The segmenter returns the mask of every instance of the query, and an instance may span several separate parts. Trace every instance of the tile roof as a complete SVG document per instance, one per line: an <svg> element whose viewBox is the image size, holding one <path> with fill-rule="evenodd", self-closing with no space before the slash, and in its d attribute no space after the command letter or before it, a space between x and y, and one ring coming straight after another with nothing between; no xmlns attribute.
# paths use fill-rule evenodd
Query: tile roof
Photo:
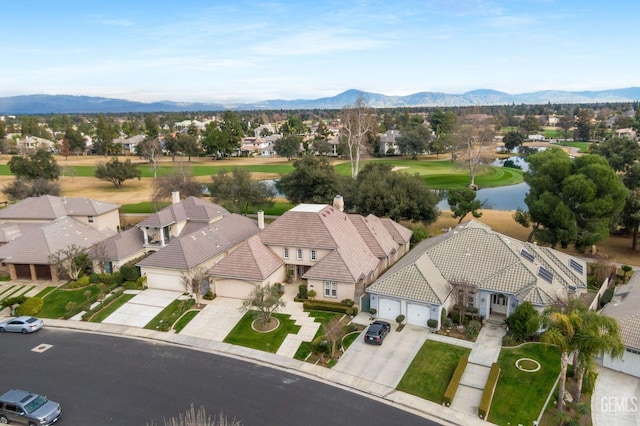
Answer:
<svg viewBox="0 0 640 426"><path fill-rule="evenodd" d="M233 278L240 278L248 280L259 281L264 280L284 264L283 260L278 257L275 253L261 242L259 235L254 235L242 244L218 263L208 270L207 274L218 277Z"/></svg>
<svg viewBox="0 0 640 426"><path fill-rule="evenodd" d="M393 236L389 233L380 219L376 216L370 214L366 218L360 215L350 214L349 217L371 251L379 258L386 258L398 250L398 243L394 241Z"/></svg>
<svg viewBox="0 0 640 426"><path fill-rule="evenodd" d="M210 222L230 212L218 205L196 197L189 197L178 203L172 204L158 212L150 215L136 226L141 226L160 227L189 220L190 221L199 221Z"/></svg>
<svg viewBox="0 0 640 426"><path fill-rule="evenodd" d="M259 231L257 224L254 220L238 214L225 214L222 218L206 226L188 234L182 234L178 237L172 239L168 245L139 262L137 266L187 271L220 254L230 249Z"/></svg>
<svg viewBox="0 0 640 426"><path fill-rule="evenodd" d="M625 346L633 349L640 350L640 271L635 271L634 275L630 279L627 284L618 287L612 300L604 306L600 313L616 319L619 325L619 330L624 342Z"/></svg>
<svg viewBox="0 0 640 426"><path fill-rule="evenodd" d="M19 220L52 220L60 218L64 216L96 216L119 208L119 205L95 200L87 198L65 197L60 197L48 195L44 195L39 197L31 197L27 198L0 210L0 221Z"/></svg>
<svg viewBox="0 0 640 426"><path fill-rule="evenodd" d="M401 225L397 222L389 218L380 218L380 220L385 227L389 233L398 244L407 244L410 242L412 235L412 231L409 229Z"/></svg>
<svg viewBox="0 0 640 426"><path fill-rule="evenodd" d="M468 283L482 289L513 294L523 301L528 301L538 305L548 305L559 299L566 299L568 292L580 287L586 287L586 262L551 249L524 243L493 231L487 226L473 220L460 225L448 233L423 241L371 286L368 291L376 293L409 297L408 293L421 295L423 301L428 302L436 301L426 288L420 292L407 290L403 286L433 286L431 290L438 294L445 294L443 280L449 283ZM569 265L569 258L583 267L582 275L565 265ZM541 265L551 274L551 282L546 281L540 274ZM531 260L521 254L523 248L527 251ZM415 269L422 265L423 278ZM417 280L414 284L406 281L409 276Z"/></svg>
<svg viewBox="0 0 640 426"><path fill-rule="evenodd" d="M5 263L20 264L49 264L49 256L59 250L73 245L88 248L114 234L114 231L105 229L100 231L69 216L65 216L54 221L42 224L38 227L33 227L18 238L0 247L0 257Z"/></svg>
<svg viewBox="0 0 640 426"><path fill-rule="evenodd" d="M142 232L138 227L134 227L118 233L99 243L90 250L90 253L103 257L110 260L117 260L124 259L139 252L143 252L144 237ZM97 252L101 250L101 254Z"/></svg>

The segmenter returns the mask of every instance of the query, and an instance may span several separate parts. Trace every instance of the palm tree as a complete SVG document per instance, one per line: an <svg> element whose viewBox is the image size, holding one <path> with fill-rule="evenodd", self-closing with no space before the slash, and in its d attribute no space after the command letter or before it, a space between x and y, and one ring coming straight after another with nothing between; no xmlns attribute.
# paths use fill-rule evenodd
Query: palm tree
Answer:
<svg viewBox="0 0 640 426"><path fill-rule="evenodd" d="M545 312L545 318L549 328L541 335L541 341L550 344L557 346L561 352L561 373L558 388L558 410L562 413L564 396L566 384L566 377L570 354L575 350L575 337L576 329L580 329L581 317L576 311L569 311L566 313L555 310L549 310Z"/></svg>
<svg viewBox="0 0 640 426"><path fill-rule="evenodd" d="M583 384L583 380L585 376L593 373L594 364L593 357L600 354L605 353L615 358L621 356L624 352L624 344L620 335L617 321L613 318L599 314L593 311L585 310L580 312L581 320L580 328L576 332L574 338L576 348L576 352L574 358L574 370L576 374L577 387L576 391L575 400L580 402Z"/></svg>

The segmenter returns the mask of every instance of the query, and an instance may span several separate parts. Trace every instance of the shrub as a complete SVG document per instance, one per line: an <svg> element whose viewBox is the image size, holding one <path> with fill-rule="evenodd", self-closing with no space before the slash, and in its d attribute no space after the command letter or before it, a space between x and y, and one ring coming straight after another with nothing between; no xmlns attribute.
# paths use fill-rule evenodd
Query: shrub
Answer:
<svg viewBox="0 0 640 426"><path fill-rule="evenodd" d="M90 277L85 275L85 276L80 277L76 280L70 283L69 286L71 288L80 288L88 286L90 283Z"/></svg>
<svg viewBox="0 0 640 426"><path fill-rule="evenodd" d="M317 295L317 292L314 290L312 289L308 291L308 298L311 298L309 299L314 300Z"/></svg>
<svg viewBox="0 0 640 426"><path fill-rule="evenodd" d="M601 308L602 307L606 305L606 304L610 302L614 294L615 288L616 287L611 287L606 290L605 291L602 296L599 303Z"/></svg>
<svg viewBox="0 0 640 426"><path fill-rule="evenodd" d="M460 316L459 312L455 311L453 311L450 313L450 317L453 323L458 324L460 324Z"/></svg>
<svg viewBox="0 0 640 426"><path fill-rule="evenodd" d="M35 315L40 312L43 306L43 299L39 297L31 297L27 299L17 308L16 313L20 316L24 315L27 316L31 316Z"/></svg>
<svg viewBox="0 0 640 426"><path fill-rule="evenodd" d="M453 327L453 320L450 318L445 318L444 323L444 327L449 328Z"/></svg>
<svg viewBox="0 0 640 426"><path fill-rule="evenodd" d="M446 406L450 406L459 385L459 383L468 363L468 356L460 358L460 359L456 368L448 385L443 397L443 401Z"/></svg>
<svg viewBox="0 0 640 426"><path fill-rule="evenodd" d="M125 264L121 266L120 271L119 271L124 281L136 281L140 276L140 271L138 267L134 265L130 264Z"/></svg>
<svg viewBox="0 0 640 426"><path fill-rule="evenodd" d="M434 319L431 319L427 320L427 326L431 329L436 329L438 326L438 321Z"/></svg>
<svg viewBox="0 0 640 426"><path fill-rule="evenodd" d="M312 351L313 352L317 354L328 354L330 349L327 341L324 335L320 335L313 339L311 343L311 347Z"/></svg>
<svg viewBox="0 0 640 426"><path fill-rule="evenodd" d="M307 299L308 297L308 292L307 285L303 284L299 285L299 290L298 297L301 299Z"/></svg>
<svg viewBox="0 0 640 426"><path fill-rule="evenodd" d="M506 322L509 328L509 332L513 335L516 340L526 340L532 337L538 330L540 326L540 316L533 306L530 302L525 302L518 306L509 317L507 317Z"/></svg>
<svg viewBox="0 0 640 426"><path fill-rule="evenodd" d="M350 306L350 307L354 305L354 301L350 299L343 299L340 303L344 305Z"/></svg>
<svg viewBox="0 0 640 426"><path fill-rule="evenodd" d="M405 320L405 316L401 314L396 317L396 322L399 324L403 324L401 323Z"/></svg>
<svg viewBox="0 0 640 426"><path fill-rule="evenodd" d="M372 316L375 316L377 313L377 309L373 308L371 308L370 307L369 312Z"/></svg>
<svg viewBox="0 0 640 426"><path fill-rule="evenodd" d="M471 320L467 326L466 329L466 333L469 338L474 339L477 337L482 326L480 322L476 320Z"/></svg>
<svg viewBox="0 0 640 426"><path fill-rule="evenodd" d="M204 294L203 298L207 300L214 300L216 297L216 295L210 290Z"/></svg>
<svg viewBox="0 0 640 426"><path fill-rule="evenodd" d="M336 312L351 315L357 314L357 306L349 307L340 303L321 301L315 301L305 300L303 303L303 309L307 311L314 310ZM352 314L348 314L349 311Z"/></svg>
<svg viewBox="0 0 640 426"><path fill-rule="evenodd" d="M26 301L26 297L27 296L21 295L19 296L3 299L0 303L3 308L18 304L19 305L25 302Z"/></svg>
<svg viewBox="0 0 640 426"><path fill-rule="evenodd" d="M489 413L490 408L495 390L501 370L498 363L493 363L487 381L486 385L483 391L482 397L479 405L478 412L481 419L486 419Z"/></svg>

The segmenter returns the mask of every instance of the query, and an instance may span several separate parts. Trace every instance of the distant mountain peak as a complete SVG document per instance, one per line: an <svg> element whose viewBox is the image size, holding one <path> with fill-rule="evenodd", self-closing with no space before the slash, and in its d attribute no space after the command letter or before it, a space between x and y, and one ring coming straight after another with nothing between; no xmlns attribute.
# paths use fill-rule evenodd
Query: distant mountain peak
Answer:
<svg viewBox="0 0 640 426"><path fill-rule="evenodd" d="M316 109L340 109L347 105L353 105L362 94L370 107L380 108L435 107L522 104L545 104L549 103L578 104L602 102L636 102L640 100L640 87L627 88L593 91L572 91L550 90L519 94L510 94L490 89L479 89L460 94L450 94L438 92L420 92L404 96L391 96L354 89L347 90L334 96L316 99L274 100L237 104L164 101L147 103L108 98L71 95L24 95L0 98L0 114L63 114L86 113L171 112L242 110L293 110Z"/></svg>

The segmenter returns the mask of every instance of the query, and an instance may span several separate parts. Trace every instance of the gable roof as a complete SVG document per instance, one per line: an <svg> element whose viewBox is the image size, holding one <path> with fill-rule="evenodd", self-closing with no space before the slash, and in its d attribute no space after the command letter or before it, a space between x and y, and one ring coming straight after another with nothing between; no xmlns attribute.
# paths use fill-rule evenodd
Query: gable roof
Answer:
<svg viewBox="0 0 640 426"><path fill-rule="evenodd" d="M268 277L285 263L270 249L261 242L259 235L254 235L242 244L235 250L207 271L207 275L213 275L217 277L236 278L241 277L248 280L262 281Z"/></svg>
<svg viewBox="0 0 640 426"><path fill-rule="evenodd" d="M600 314L614 318L618 321L620 333L626 346L640 351L640 272L636 270L634 274L630 279L626 285L618 287L611 301L605 305Z"/></svg>
<svg viewBox="0 0 640 426"><path fill-rule="evenodd" d="M144 248L143 246L144 240L143 232L137 226L118 233L99 243L90 249L90 253L95 256L100 256L106 259L113 260L117 260L124 259L137 253L143 254Z"/></svg>
<svg viewBox="0 0 640 426"><path fill-rule="evenodd" d="M202 199L191 196L180 202L172 204L161 210L147 217L136 226L160 227L186 221L203 221L210 222L230 212L218 205Z"/></svg>
<svg viewBox="0 0 640 426"><path fill-rule="evenodd" d="M29 197L0 210L0 221L23 220L34 220L51 221L66 216L97 216L119 208L119 205L95 200L87 198L65 197L60 197L47 195L36 197Z"/></svg>
<svg viewBox="0 0 640 426"><path fill-rule="evenodd" d="M422 297L418 300L434 303L441 301L446 288L442 282L470 284L485 290L514 294L518 299L538 305L548 305L559 299L565 300L568 293L586 285L586 262L563 253L516 240L494 231L479 222L473 220L464 223L448 233L426 240L419 245L368 288L368 292L407 297ZM432 288L410 291L402 286L419 286ZM417 281L407 282L409 275ZM575 265L576 269L568 266Z"/></svg>
<svg viewBox="0 0 640 426"><path fill-rule="evenodd" d="M380 258L385 258L396 252L399 244L395 242L392 236L387 230L382 222L378 217L371 214L366 217L350 213L349 218L352 222L373 254Z"/></svg>
<svg viewBox="0 0 640 426"><path fill-rule="evenodd" d="M84 248L88 248L111 235L115 232L107 229L100 231L71 217L65 216L52 222L45 223L38 227L31 227L29 231L12 241L0 247L0 257L5 263L20 264L50 264L49 256L61 249L74 245Z"/></svg>
<svg viewBox="0 0 640 426"><path fill-rule="evenodd" d="M183 234L176 238L173 238L169 244L141 261L137 265L143 267L149 267L187 271L220 254L232 248L259 231L257 223L251 219L237 214L226 214L219 220L188 234Z"/></svg>

